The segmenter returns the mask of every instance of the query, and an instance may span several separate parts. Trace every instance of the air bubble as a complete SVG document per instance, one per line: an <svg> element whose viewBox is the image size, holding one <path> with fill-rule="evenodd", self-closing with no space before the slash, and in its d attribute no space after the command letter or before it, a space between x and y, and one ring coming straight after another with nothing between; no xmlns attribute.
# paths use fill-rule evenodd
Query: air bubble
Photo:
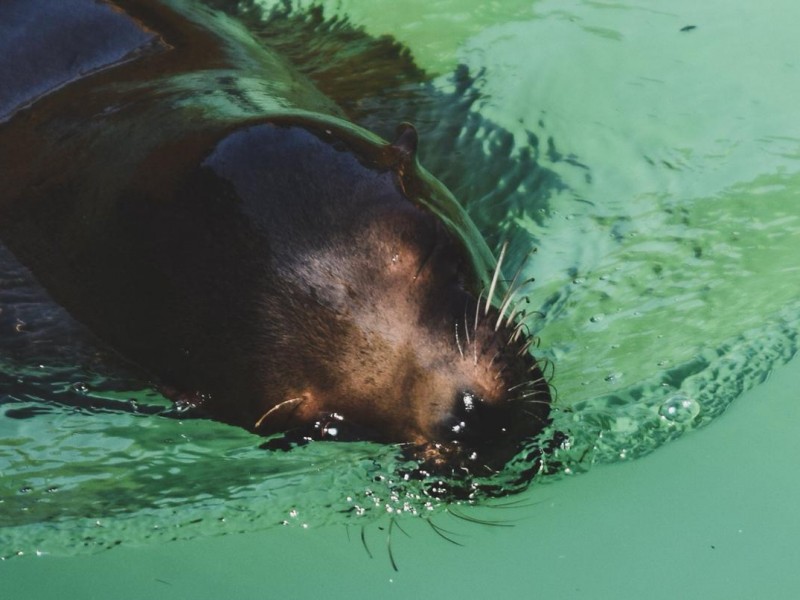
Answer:
<svg viewBox="0 0 800 600"><path fill-rule="evenodd" d="M700 412L700 406L694 399L683 393L677 393L666 400L659 408L659 414L663 420L675 423L687 423L693 420Z"/></svg>

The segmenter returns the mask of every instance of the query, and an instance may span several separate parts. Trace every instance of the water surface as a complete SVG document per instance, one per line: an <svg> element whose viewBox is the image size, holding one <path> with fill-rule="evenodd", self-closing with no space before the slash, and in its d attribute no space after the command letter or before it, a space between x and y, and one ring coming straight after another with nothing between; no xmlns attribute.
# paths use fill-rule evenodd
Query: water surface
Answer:
<svg viewBox="0 0 800 600"><path fill-rule="evenodd" d="M633 3L554 1L497 3L340 0L322 3L326 17L343 19L373 36L391 35L407 46L426 76L413 93L366 105L358 119L383 134L408 117L421 129L423 162L452 188L492 245L509 244L508 272L524 263L531 309L543 314L530 322L541 339L540 353L555 363L556 427L570 435L559 474L536 483L528 498L574 492L564 478L598 463L618 463L642 456L720 416L733 403L755 402L753 395L736 400L796 353L800 310L800 129L795 100L800 94L795 25L800 17L797 3L652 1ZM267 458L253 435L217 423L168 419L149 414L169 405L125 368L106 355L32 288L22 271L0 277L5 293L2 317L0 399L0 555L43 552L61 555L175 539L190 539L293 525L263 560L280 555L280 543L300 545L314 564L325 562L314 548L337 543L303 529L346 524L357 539L362 525L386 527L388 513L409 529L423 516L445 517L446 507L393 479L394 450L370 444L319 444ZM608 476L612 467L599 467L583 477L609 506L616 506L615 486L639 486L664 449L625 472L637 474L623 481ZM736 430L755 444L779 421L774 408L764 416L752 408L758 431ZM578 545L575 527L597 532L604 515L598 510L586 525L559 518L560 535ZM524 523L510 536L525 536L536 554L572 553L536 545L536 528ZM791 487L796 477L764 460L765 478ZM57 402L84 397L109 402L100 410L66 408ZM585 493L577 489L569 508L577 514L590 510ZM741 475L726 472L708 494L727 494L723 483ZM403 546L413 557L426 544L414 537ZM115 411L115 401L153 409ZM678 521L686 512L678 496L672 496ZM712 450L721 461L733 437ZM674 459L693 462L692 446ZM630 536L643 524L620 524ZM438 550L447 556L453 549L444 542Z"/></svg>

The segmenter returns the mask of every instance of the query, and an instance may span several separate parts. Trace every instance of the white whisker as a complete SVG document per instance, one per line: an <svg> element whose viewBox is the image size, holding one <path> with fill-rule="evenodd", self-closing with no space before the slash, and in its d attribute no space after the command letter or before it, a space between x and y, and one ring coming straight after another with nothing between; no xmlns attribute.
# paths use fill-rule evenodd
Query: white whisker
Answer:
<svg viewBox="0 0 800 600"><path fill-rule="evenodd" d="M527 305L530 304L530 300L528 296L523 296L514 306L507 319L506 326L510 326L517 316L518 317L523 320L526 314L526 310L523 305Z"/></svg>
<svg viewBox="0 0 800 600"><path fill-rule="evenodd" d="M504 301L501 305L495 326L495 331L498 331L501 325L503 318L505 312L511 303L516 294L512 293L509 293Z"/></svg>
<svg viewBox="0 0 800 600"><path fill-rule="evenodd" d="M518 352L518 355L521 356L525 354L536 341L536 337L535 336L531 336L523 345Z"/></svg>
<svg viewBox="0 0 800 600"><path fill-rule="evenodd" d="M467 309L465 305L464 316L464 329L466 338L467 346L471 344L468 324L467 319Z"/></svg>
<svg viewBox="0 0 800 600"><path fill-rule="evenodd" d="M515 293L524 286L531 282L534 278L531 278L517 285L517 281L532 255L537 252L537 248L533 247L528 253L525 258L520 264L516 272L509 285L504 298L504 302L513 293Z"/></svg>
<svg viewBox="0 0 800 600"><path fill-rule="evenodd" d="M508 245L508 242L504 242L499 256L497 262L487 297L486 305L484 314L488 314L498 279L499 275L501 271L502 265Z"/></svg>
<svg viewBox="0 0 800 600"><path fill-rule="evenodd" d="M474 322L474 330L477 337L477 330L479 321L480 311L480 307L483 296L483 292L481 292L478 297L477 301L475 317Z"/></svg>
<svg viewBox="0 0 800 600"><path fill-rule="evenodd" d="M506 390L507 392L511 392L524 387L529 387L531 386L536 382L532 381L526 381L511 387Z"/></svg>
<svg viewBox="0 0 800 600"><path fill-rule="evenodd" d="M259 428L268 417L272 414L279 410L283 407L287 405L293 404L297 402L301 402L305 400L305 396L300 396L283 401L269 409L269 410L257 420L254 427Z"/></svg>

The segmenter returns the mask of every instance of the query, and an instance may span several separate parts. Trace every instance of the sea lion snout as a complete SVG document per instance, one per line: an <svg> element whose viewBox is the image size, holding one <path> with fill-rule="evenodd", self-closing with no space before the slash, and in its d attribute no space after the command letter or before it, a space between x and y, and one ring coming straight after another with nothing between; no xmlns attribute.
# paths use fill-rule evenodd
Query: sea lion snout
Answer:
<svg viewBox="0 0 800 600"><path fill-rule="evenodd" d="M530 445L548 423L551 402L549 386L539 366L527 350L524 340L509 340L509 330L490 326L496 321L497 312L491 308L486 318L467 336L467 340L455 345L442 387L451 389L449 403L439 403L439 409L424 413L426 437L425 442L406 448L406 455L420 462L421 469L435 475L451 475L465 472L475 475L489 475L500 470L512 459Z"/></svg>

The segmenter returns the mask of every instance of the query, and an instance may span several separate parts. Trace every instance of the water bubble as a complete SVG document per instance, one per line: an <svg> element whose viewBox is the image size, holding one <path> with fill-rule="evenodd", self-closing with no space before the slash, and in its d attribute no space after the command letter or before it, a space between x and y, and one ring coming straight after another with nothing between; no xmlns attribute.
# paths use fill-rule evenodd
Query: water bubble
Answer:
<svg viewBox="0 0 800 600"><path fill-rule="evenodd" d="M89 391L89 386L82 382L77 382L72 385L72 388L74 392L81 394L87 394Z"/></svg>
<svg viewBox="0 0 800 600"><path fill-rule="evenodd" d="M684 393L677 393L665 400L659 408L659 414L663 420L675 423L687 423L693 420L700 412L700 406L696 401Z"/></svg>

